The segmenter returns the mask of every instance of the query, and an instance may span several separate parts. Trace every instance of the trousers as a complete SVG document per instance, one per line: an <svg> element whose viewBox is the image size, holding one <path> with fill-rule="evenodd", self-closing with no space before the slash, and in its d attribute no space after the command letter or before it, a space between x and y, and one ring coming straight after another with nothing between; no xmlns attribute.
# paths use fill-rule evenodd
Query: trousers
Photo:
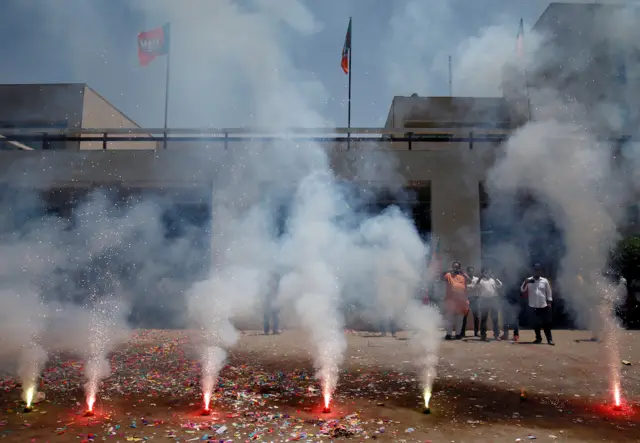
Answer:
<svg viewBox="0 0 640 443"><path fill-rule="evenodd" d="M462 322L461 335L465 335L465 333L467 326L467 320L470 313L473 317L474 327L474 335L478 334L480 327L479 297L475 296L476 297L469 297L469 307L470 309L464 317Z"/></svg>
<svg viewBox="0 0 640 443"><path fill-rule="evenodd" d="M490 315L491 317L493 333L495 337L498 337L500 332L499 323L499 314L500 302L497 296L495 297L488 297L481 299L479 303L480 311L481 337L486 338L487 334L487 321Z"/></svg>
<svg viewBox="0 0 640 443"><path fill-rule="evenodd" d="M534 318L534 328L536 340L538 341L542 340L541 332L543 329L547 341L552 341L551 323L552 317L552 312L551 307L548 306L544 308L533 308Z"/></svg>

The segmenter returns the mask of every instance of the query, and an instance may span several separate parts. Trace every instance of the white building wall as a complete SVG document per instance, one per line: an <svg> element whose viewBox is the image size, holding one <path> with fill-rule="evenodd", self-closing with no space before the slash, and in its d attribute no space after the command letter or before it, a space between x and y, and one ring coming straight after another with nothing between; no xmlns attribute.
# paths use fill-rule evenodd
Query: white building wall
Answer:
<svg viewBox="0 0 640 443"><path fill-rule="evenodd" d="M82 128L88 129L105 128L124 128L139 129L138 125L106 100L90 88L85 86L83 94L82 123ZM107 143L107 149L114 150L121 149L125 149L129 150L134 149L143 150L156 149L157 142L142 141L138 142L127 143L111 141ZM92 150L103 149L103 142L80 142L80 150ZM118 135L111 134L110 137L118 137ZM94 134L87 137L96 137ZM127 135L122 135L122 137L127 137Z"/></svg>

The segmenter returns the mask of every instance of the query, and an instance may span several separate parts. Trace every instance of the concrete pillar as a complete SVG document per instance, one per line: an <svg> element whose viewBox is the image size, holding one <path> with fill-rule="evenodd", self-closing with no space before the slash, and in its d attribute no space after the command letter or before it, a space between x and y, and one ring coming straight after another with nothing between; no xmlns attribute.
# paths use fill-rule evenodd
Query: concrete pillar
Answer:
<svg viewBox="0 0 640 443"><path fill-rule="evenodd" d="M480 267L481 262L479 183L478 179L471 175L466 174L463 165L457 168L451 164L434 173L431 183L432 211L432 237L440 240L440 256L443 261L443 267L447 269L453 260L460 261L464 267L469 266ZM447 163L456 160L452 158Z"/></svg>

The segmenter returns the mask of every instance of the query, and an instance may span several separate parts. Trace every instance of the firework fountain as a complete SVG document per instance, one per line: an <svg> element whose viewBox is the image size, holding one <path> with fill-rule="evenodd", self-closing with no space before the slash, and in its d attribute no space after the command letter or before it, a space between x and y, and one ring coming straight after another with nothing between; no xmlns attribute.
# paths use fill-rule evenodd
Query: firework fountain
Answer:
<svg viewBox="0 0 640 443"><path fill-rule="evenodd" d="M20 378L22 386L22 399L25 404L25 412L30 412L34 404L41 400L44 394L37 391L39 375L43 369L48 357L47 353L40 344L42 329L46 315L46 309L35 292L32 291L34 304L30 306L30 310L24 319L26 329L23 334L27 338L27 342L23 344L18 363L18 374Z"/></svg>
<svg viewBox="0 0 640 443"><path fill-rule="evenodd" d="M191 318L200 329L201 333L199 339L202 343L201 352L201 383L203 407L203 415L209 415L216 385L220 372L224 366L227 356L227 349L231 348L239 339L239 335L231 321L235 310L239 306L243 305L244 296L253 297L254 292L258 290L262 281L258 273L245 268L231 266L216 272L208 279L194 284L188 295L188 307Z"/></svg>
<svg viewBox="0 0 640 443"><path fill-rule="evenodd" d="M430 402L432 395L434 382L437 374L438 354L440 343L439 329L441 322L441 317L438 311L434 308L429 306L419 305L417 303L410 305L407 311L407 321L414 332L411 342L418 357L417 361L422 387L423 411L426 414L431 413Z"/></svg>
<svg viewBox="0 0 640 443"><path fill-rule="evenodd" d="M333 175L326 171L311 175L302 180L298 188L293 210L288 225L288 235L280 250L283 268L287 270L282 277L279 284L278 297L281 301L293 303L297 317L306 330L314 351L314 366L317 371L316 376L320 380L323 399L323 411L329 413L333 394L338 383L338 375L346 345L343 329L344 320L339 309L343 284L335 264L344 259L349 250L350 242L347 233L332 222L345 210L339 203L341 196L336 189Z"/></svg>
<svg viewBox="0 0 640 443"><path fill-rule="evenodd" d="M203 415L207 415L210 413L211 401L212 396L219 373L226 361L227 353L223 348L217 346L207 345L203 347L201 385L203 396Z"/></svg>
<svg viewBox="0 0 640 443"><path fill-rule="evenodd" d="M281 283L281 290L283 294L300 294L295 306L296 311L308 332L311 343L314 349L314 366L317 370L316 375L320 382L323 399L323 412L330 412L332 397L338 383L340 367L346 347L346 343L342 330L342 318L338 308L339 286L333 274L325 263L315 261L307 264L297 272L285 276Z"/></svg>
<svg viewBox="0 0 640 443"><path fill-rule="evenodd" d="M94 415L94 407L97 397L100 381L110 375L110 364L107 358L107 355L112 346L115 329L120 308L116 300L100 299L94 304L91 314L89 330L89 346L85 358L85 377L86 415Z"/></svg>
<svg viewBox="0 0 640 443"><path fill-rule="evenodd" d="M598 290L601 295L601 299L597 308L600 319L602 333L607 356L607 361L609 369L609 376L610 390L612 394L613 406L615 410L621 410L623 407L621 384L619 342L619 326L616 319L614 309L622 293L625 289L625 285L621 283L614 285L599 282L598 286Z"/></svg>
<svg viewBox="0 0 640 443"><path fill-rule="evenodd" d="M34 342L22 352L19 365L19 373L23 387L22 398L25 404L25 412L29 412L36 401L37 392L38 378L43 368L47 358L47 354L45 350Z"/></svg>

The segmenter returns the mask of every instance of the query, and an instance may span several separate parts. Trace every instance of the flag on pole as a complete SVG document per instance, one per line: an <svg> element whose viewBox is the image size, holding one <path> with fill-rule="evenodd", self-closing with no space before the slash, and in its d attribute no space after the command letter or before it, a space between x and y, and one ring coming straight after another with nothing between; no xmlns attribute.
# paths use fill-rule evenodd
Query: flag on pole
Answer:
<svg viewBox="0 0 640 443"><path fill-rule="evenodd" d="M170 29L169 22L163 26L147 31L140 32L138 35L138 52L139 62L141 66L148 66L157 56L167 55L169 51L170 35Z"/></svg>
<svg viewBox="0 0 640 443"><path fill-rule="evenodd" d="M517 55L521 58L524 57L524 30L523 19L521 18L520 20L517 37L516 48Z"/></svg>
<svg viewBox="0 0 640 443"><path fill-rule="evenodd" d="M342 69L346 75L349 73L350 65L349 58L351 50L351 36L352 22L351 18L350 18L348 27L343 48L342 52L341 65Z"/></svg>

